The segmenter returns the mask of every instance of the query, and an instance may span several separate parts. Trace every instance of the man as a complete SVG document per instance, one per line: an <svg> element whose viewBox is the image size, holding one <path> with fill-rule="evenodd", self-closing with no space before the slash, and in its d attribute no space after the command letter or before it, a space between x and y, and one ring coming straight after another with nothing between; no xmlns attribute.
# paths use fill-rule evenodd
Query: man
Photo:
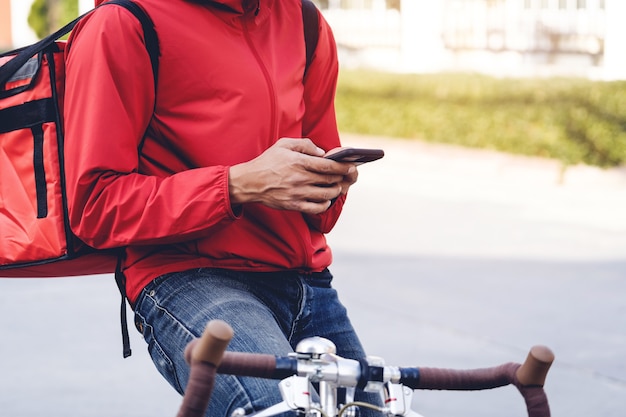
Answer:
<svg viewBox="0 0 626 417"><path fill-rule="evenodd" d="M158 84L156 91L140 23L125 9L115 6L102 7L74 28L67 55L66 132L66 157L74 161L67 172L72 230L88 244L98 248L126 247L123 269L127 295L155 365L168 382L183 394L189 372L183 358L183 349L192 338L199 336L208 320L223 319L236 330L229 350L286 354L304 337L319 335L334 341L341 356L363 358L363 349L332 286L328 268L333 257L324 237L336 224L349 188L357 179L356 165L323 159L324 152L340 146L333 103L338 69L335 43L329 26L320 15L318 47L304 78L305 50L300 0L137 0L154 21L160 44ZM208 414L229 416L236 407L259 410L281 400L275 382L225 376L218 379Z"/></svg>

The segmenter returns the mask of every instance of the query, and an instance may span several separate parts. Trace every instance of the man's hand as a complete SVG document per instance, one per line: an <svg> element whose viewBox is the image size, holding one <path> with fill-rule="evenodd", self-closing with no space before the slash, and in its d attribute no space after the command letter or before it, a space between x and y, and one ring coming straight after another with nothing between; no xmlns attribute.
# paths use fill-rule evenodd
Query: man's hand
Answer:
<svg viewBox="0 0 626 417"><path fill-rule="evenodd" d="M310 214L322 213L330 207L332 200L347 192L349 187L357 181L358 173L355 164L337 162L323 158L325 152L308 139L300 139L282 138L257 158L231 167L229 173L229 191L232 204L260 203L272 208L298 211Z"/></svg>

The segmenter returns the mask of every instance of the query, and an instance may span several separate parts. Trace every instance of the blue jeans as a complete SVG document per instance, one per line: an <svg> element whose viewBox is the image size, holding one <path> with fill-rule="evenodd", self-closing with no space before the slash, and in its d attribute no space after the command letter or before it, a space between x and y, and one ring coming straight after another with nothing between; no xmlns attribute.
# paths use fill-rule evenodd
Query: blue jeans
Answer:
<svg viewBox="0 0 626 417"><path fill-rule="evenodd" d="M227 350L285 355L293 350L299 341L310 336L323 336L337 345L337 355L358 360L365 357L362 346L335 291L331 286L332 276L328 271L311 274L299 274L295 272L266 273L229 271L217 269L197 269L165 275L156 279L143 290L135 305L135 323L148 345L148 349L155 366L168 382L182 395L189 377L189 369L183 357L184 348L192 339L200 336L209 320L220 319L230 324L234 330L234 337ZM234 409L241 407L248 412L260 410L282 401L276 381L253 378L218 375L207 415L229 417ZM377 396L365 393L357 393L357 399L377 402Z"/></svg>

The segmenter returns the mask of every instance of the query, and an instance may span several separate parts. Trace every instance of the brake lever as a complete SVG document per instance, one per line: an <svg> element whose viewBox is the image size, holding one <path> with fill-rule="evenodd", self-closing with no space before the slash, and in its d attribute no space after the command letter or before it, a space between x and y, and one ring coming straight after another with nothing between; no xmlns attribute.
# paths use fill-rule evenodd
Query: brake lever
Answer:
<svg viewBox="0 0 626 417"><path fill-rule="evenodd" d="M307 377L291 376L282 380L279 384L279 388L283 401L260 411L245 415L245 410L238 408L232 413L231 417L270 417L287 411L304 410L308 410L311 406L311 388Z"/></svg>
<svg viewBox="0 0 626 417"><path fill-rule="evenodd" d="M417 417L423 417L422 415L411 409L413 393L412 389L401 384L396 384L388 382L383 385L384 401L389 415L392 416Z"/></svg>

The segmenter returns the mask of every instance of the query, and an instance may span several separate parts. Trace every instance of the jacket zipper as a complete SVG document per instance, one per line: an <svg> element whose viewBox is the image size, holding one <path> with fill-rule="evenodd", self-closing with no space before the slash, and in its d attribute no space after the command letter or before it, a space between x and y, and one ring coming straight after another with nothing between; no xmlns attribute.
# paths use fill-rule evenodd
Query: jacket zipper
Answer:
<svg viewBox="0 0 626 417"><path fill-rule="evenodd" d="M242 25L244 37L249 47L257 62L266 81L270 101L271 119L269 143L273 144L277 138L278 133L277 130L277 114L276 94L274 85L267 69L254 45L250 36L246 19L246 14L242 18Z"/></svg>
<svg viewBox="0 0 626 417"><path fill-rule="evenodd" d="M269 143L273 144L277 138L278 134L277 119L277 114L276 91L270 75L267 68L261 58L251 39L245 15L242 18L242 26L244 37L262 72L265 78L268 89L271 109L271 121ZM304 256L300 263L301 264L308 268L311 266L310 259L312 258L308 246L299 239ZM299 230L288 217L287 221L296 232Z"/></svg>

